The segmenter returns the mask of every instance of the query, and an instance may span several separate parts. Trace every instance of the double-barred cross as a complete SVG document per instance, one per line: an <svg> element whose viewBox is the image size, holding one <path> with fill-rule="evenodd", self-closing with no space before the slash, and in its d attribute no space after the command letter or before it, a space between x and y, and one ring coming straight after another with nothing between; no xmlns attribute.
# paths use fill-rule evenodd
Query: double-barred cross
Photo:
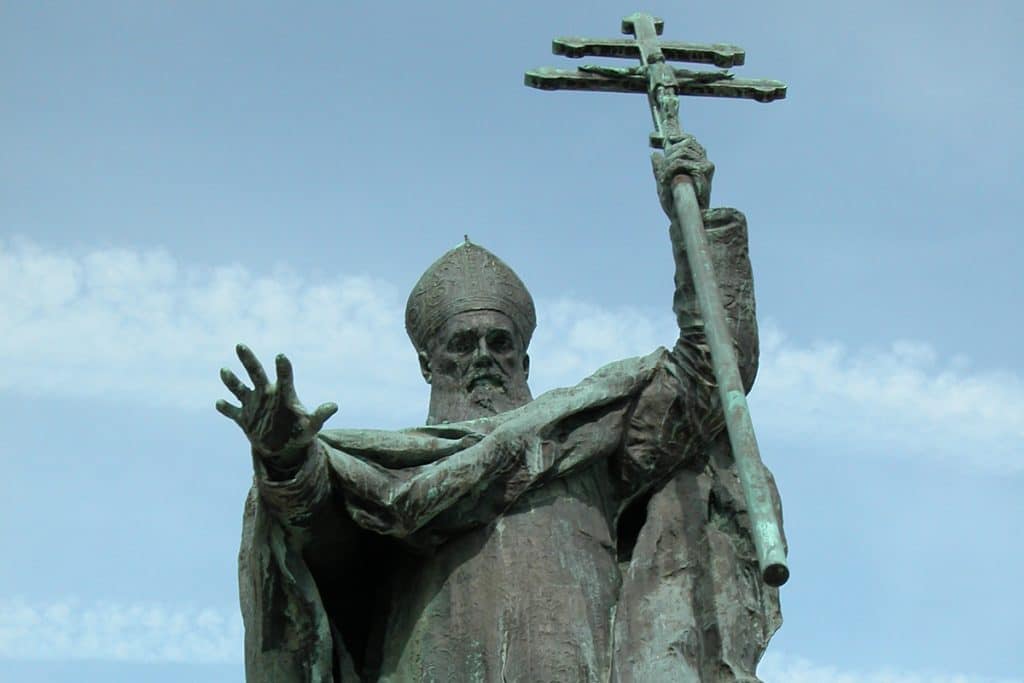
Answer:
<svg viewBox="0 0 1024 683"><path fill-rule="evenodd" d="M694 71L670 67L668 60L710 64L726 68L743 64L746 56L742 49L731 45L707 45L658 41L664 22L647 14L637 13L622 20L622 31L635 39L610 39L558 38L553 41L553 53L571 57L638 57L641 66L630 68L584 66L574 71L546 68L526 72L525 85L546 90L560 89L647 93L656 131L650 135L650 146L671 152L672 146L685 140L679 121L679 95L696 95L752 99L764 103L785 97L787 87L779 81L735 79L729 71ZM680 174L671 180L675 219L681 229L703 321L736 468L746 499L751 530L763 581L772 586L781 586L789 576L781 530L767 473L762 464L704 230L702 215L690 177Z"/></svg>
<svg viewBox="0 0 1024 683"><path fill-rule="evenodd" d="M672 41L658 41L664 26L663 20L638 13L622 19L622 33L634 35L635 39L596 39L573 37L556 38L552 44L552 53L572 58L593 57L639 58L641 66L626 68L585 65L574 71L547 67L529 71L525 75L525 85L544 90L581 90L648 94L655 126L650 141L652 147L662 148L683 138L678 117L678 95L751 99L760 102L769 102L786 97L786 85L780 81L770 80L738 79L727 70L701 71L671 67L669 61L714 65L725 69L744 64L746 52L740 47L723 44L700 44Z"/></svg>

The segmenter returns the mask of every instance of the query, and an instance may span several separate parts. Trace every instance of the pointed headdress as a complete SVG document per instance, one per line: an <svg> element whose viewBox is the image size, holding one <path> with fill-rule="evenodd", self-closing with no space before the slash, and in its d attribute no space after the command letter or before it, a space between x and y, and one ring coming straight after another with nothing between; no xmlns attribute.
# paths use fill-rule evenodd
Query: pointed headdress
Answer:
<svg viewBox="0 0 1024 683"><path fill-rule="evenodd" d="M427 350L430 341L449 318L463 312L483 310L499 311L512 319L522 337L524 348L528 346L536 325L536 314L532 298L522 281L509 266L491 252L467 240L445 253L426 270L414 287L408 299L406 310L406 330L415 347L421 351Z"/></svg>

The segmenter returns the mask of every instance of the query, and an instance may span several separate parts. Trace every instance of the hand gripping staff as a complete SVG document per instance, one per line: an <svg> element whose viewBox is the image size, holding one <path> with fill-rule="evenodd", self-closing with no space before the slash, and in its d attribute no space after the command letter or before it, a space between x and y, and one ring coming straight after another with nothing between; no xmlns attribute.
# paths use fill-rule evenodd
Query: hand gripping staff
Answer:
<svg viewBox="0 0 1024 683"><path fill-rule="evenodd" d="M622 20L622 32L636 39L557 38L553 42L553 53L571 57L638 57L642 66L630 68L583 66L575 71L543 68L525 73L525 84L535 88L647 93L655 128L649 145L669 152L686 138L679 125L679 94L753 99L764 103L785 97L786 85L777 81L736 79L727 71L693 71L671 67L666 60L712 64L723 67L742 65L746 54L741 48L728 45L704 45L657 40L663 29L663 21L639 12ZM711 260L701 212L691 178L682 173L671 180L675 217L681 229L710 349L715 377L737 470L746 499L761 575L766 584L780 587L789 577L779 518L776 513L767 476L760 457L732 341Z"/></svg>

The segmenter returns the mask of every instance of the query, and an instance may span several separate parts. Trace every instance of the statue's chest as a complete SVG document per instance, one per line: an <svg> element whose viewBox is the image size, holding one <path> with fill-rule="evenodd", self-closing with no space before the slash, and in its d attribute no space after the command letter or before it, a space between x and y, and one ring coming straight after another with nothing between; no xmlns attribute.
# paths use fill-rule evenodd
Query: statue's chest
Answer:
<svg viewBox="0 0 1024 683"><path fill-rule="evenodd" d="M443 674L476 669L482 675L472 680L500 680L494 672L502 671L508 680L603 680L610 664L611 614L621 582L604 499L607 489L597 472L582 471L524 496L514 507L489 526L444 544L420 569L414 583L423 608L405 616L413 618L403 660L408 665L427 667L443 680ZM405 670L413 678L424 671Z"/></svg>

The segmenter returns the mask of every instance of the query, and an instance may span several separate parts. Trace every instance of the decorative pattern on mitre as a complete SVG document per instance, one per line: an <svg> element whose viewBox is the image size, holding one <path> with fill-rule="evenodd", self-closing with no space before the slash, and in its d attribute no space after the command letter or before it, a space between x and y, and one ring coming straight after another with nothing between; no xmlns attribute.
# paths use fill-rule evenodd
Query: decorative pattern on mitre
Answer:
<svg viewBox="0 0 1024 683"><path fill-rule="evenodd" d="M430 340L450 317L464 312L482 310L494 310L505 314L514 322L523 339L524 348L528 346L536 325L536 314L532 298L522 281L509 266L491 252L467 240L444 254L427 269L414 287L408 299L406 311L406 330L417 350L425 350Z"/></svg>

